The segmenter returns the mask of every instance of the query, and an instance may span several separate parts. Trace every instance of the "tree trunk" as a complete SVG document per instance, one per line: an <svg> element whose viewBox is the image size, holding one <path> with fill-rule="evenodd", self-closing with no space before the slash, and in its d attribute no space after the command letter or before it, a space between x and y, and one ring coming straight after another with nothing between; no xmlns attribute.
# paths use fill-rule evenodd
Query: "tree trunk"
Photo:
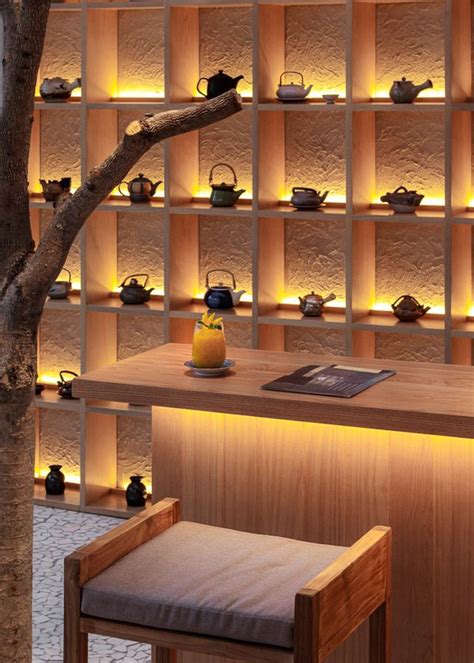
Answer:
<svg viewBox="0 0 474 663"><path fill-rule="evenodd" d="M35 430L32 400L36 361L36 332L21 330L16 334L3 323L3 330L0 326L0 574L0 660L6 663L29 663L31 659L32 644L31 621L32 574L32 533Z"/></svg>

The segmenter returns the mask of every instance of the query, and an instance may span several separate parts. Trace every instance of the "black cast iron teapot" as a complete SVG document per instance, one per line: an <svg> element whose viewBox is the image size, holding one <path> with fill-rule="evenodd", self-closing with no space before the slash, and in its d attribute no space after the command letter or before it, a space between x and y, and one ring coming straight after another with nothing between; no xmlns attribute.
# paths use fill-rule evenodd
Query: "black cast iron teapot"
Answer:
<svg viewBox="0 0 474 663"><path fill-rule="evenodd" d="M208 78L206 77L201 77L196 86L197 90L200 94L208 99L214 98L232 89L236 89L239 81L245 77L242 74L234 78L224 73L223 70L219 70L218 73ZM202 81L207 81L207 91L203 92L199 86Z"/></svg>
<svg viewBox="0 0 474 663"><path fill-rule="evenodd" d="M74 379L78 377L78 374L72 371L64 370L59 373L60 378L57 382L58 387L57 391L58 395L65 399L76 399L72 394L72 387ZM74 378L67 380L63 377L66 375L74 376L72 377Z"/></svg>
<svg viewBox="0 0 474 663"><path fill-rule="evenodd" d="M151 293L155 288L145 289L149 279L149 275L145 273L142 274L133 274L126 277L119 287L121 287L120 298L123 303L132 305L143 304L149 301ZM144 283L140 284L136 277L142 277L146 277Z"/></svg>
<svg viewBox="0 0 474 663"><path fill-rule="evenodd" d="M430 310L430 306L424 306L418 302L416 298L407 294L397 298L395 302L391 305L395 316L402 322L412 322L425 315Z"/></svg>
<svg viewBox="0 0 474 663"><path fill-rule="evenodd" d="M72 287L72 281L71 272L67 268L63 268L62 272L63 271L68 274L68 280L58 280L53 283L50 288L48 292L48 296L52 299L66 299L70 294Z"/></svg>
<svg viewBox="0 0 474 663"><path fill-rule="evenodd" d="M245 290L235 291L236 285L235 276L229 270L221 269L216 269L208 272L206 276L206 286L207 290L204 297L204 300L207 306L211 309L228 309L238 305L242 296L245 292ZM210 275L218 272L226 273L230 275L232 279L232 286L219 282L212 286L209 279Z"/></svg>

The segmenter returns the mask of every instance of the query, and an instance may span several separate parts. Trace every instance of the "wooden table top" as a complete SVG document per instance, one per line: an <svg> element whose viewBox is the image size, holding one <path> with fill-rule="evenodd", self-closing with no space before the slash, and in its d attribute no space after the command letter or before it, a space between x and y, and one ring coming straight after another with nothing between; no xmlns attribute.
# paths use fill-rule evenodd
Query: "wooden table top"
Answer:
<svg viewBox="0 0 474 663"><path fill-rule="evenodd" d="M89 372L74 380L74 394L81 398L227 413L281 419L470 438L474 438L474 368L464 366L341 357L339 363L360 367L394 369L397 374L350 399L265 391L261 390L262 385L282 375L309 364L335 364L338 359L306 353L292 353L228 348L228 357L236 361L235 370L220 378L195 378L183 364L191 355L190 345L168 344L107 367Z"/></svg>

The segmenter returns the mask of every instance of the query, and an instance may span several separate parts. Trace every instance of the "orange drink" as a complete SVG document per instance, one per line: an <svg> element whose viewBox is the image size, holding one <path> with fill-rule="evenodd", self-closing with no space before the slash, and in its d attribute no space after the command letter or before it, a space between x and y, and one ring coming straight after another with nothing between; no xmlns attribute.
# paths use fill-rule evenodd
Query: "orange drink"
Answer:
<svg viewBox="0 0 474 663"><path fill-rule="evenodd" d="M196 324L194 329L192 349L192 358L196 367L201 368L217 368L223 365L226 358L226 345L222 318L215 318L215 313L211 314L205 313L202 318Z"/></svg>

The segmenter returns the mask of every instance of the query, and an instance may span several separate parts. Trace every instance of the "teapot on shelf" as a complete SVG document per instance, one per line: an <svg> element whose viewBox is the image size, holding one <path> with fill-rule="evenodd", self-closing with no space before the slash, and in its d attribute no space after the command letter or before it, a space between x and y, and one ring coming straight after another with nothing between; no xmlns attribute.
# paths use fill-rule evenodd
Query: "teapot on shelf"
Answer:
<svg viewBox="0 0 474 663"><path fill-rule="evenodd" d="M73 399L77 398L72 395L72 387L74 379L78 377L78 374L72 371L64 370L59 373L60 378L57 382L58 389L57 390L58 395L65 399ZM74 377L72 379L66 380L64 378L65 375L69 375Z"/></svg>
<svg viewBox="0 0 474 663"><path fill-rule="evenodd" d="M312 84L305 88L303 74L297 71L284 71L281 75L276 95L277 99L284 102L302 101L307 97L312 88ZM284 77L289 74L294 74L299 77L301 83L295 83L292 81L286 85L283 82Z"/></svg>
<svg viewBox="0 0 474 663"><path fill-rule="evenodd" d="M300 310L304 316L313 317L318 317L322 315L324 308L324 304L335 299L336 295L332 293L325 297L323 297L311 290L311 293L299 298L299 306Z"/></svg>
<svg viewBox="0 0 474 663"><path fill-rule="evenodd" d="M234 274L228 270L222 269L215 269L208 272L206 276L206 292L204 298L206 305L211 309L227 309L232 308L238 305L242 296L245 292L245 290L236 291L236 282ZM210 275L219 272L229 274L232 279L232 286L226 285L222 282L218 282L214 285L210 285Z"/></svg>
<svg viewBox="0 0 474 663"><path fill-rule="evenodd" d="M414 213L416 209L420 204L425 195L419 194L414 190L409 190L403 186L399 186L395 191L386 193L385 195L381 196L381 201L388 203L391 209L397 213Z"/></svg>
<svg viewBox="0 0 474 663"><path fill-rule="evenodd" d="M150 203L158 187L163 181L158 181L154 183L149 179L145 177L143 173L139 173L139 175L128 182L124 181L119 186L119 192L122 196L130 198L131 203ZM127 185L128 190L128 194L124 193L121 188L123 184Z"/></svg>
<svg viewBox="0 0 474 663"><path fill-rule="evenodd" d="M72 279L71 272L65 267L61 270L67 273L69 277L67 281L63 280L56 280L51 286L48 292L48 296L52 299L59 300L68 298L71 292L72 288Z"/></svg>
<svg viewBox="0 0 474 663"><path fill-rule="evenodd" d="M320 208L323 204L329 192L330 191L325 191L322 195L321 192L309 187L293 187L292 192L292 196L290 200L290 204L299 210L314 210Z"/></svg>
<svg viewBox="0 0 474 663"><path fill-rule="evenodd" d="M143 304L149 301L151 293L155 288L145 289L149 279L149 275L145 273L142 274L133 274L126 277L119 287L121 288L120 297L121 301L125 304L132 305L136 305ZM143 284L139 283L136 277L139 277L144 275L145 279Z"/></svg>
<svg viewBox="0 0 474 663"><path fill-rule="evenodd" d="M406 80L404 76L402 79L393 81L392 87L389 92L390 97L394 103L411 103L415 100L419 93L425 89L432 88L434 83L428 78L423 84L416 85L411 81Z"/></svg>
<svg viewBox="0 0 474 663"><path fill-rule="evenodd" d="M245 189L236 190L237 182L237 177L234 168L226 163L221 162L214 165L211 170L209 176L209 184L211 187L210 204L215 207L229 207L234 205L245 191ZM230 170L233 176L233 183L222 182L216 185L213 181L213 176L214 172L217 167L224 167Z"/></svg>
<svg viewBox="0 0 474 663"><path fill-rule="evenodd" d="M71 83L67 80L60 77L55 77L50 79L48 78L44 79L40 87L40 95L47 103L65 101L69 99L73 90L81 86L81 78L77 78Z"/></svg>
<svg viewBox="0 0 474 663"><path fill-rule="evenodd" d="M196 88L199 93L200 94L208 99L214 98L232 89L236 89L239 82L245 77L242 74L234 78L224 73L224 72L221 68L218 73L208 78L206 77L201 77L196 84ZM207 81L207 88L206 93L202 91L199 86L202 81Z"/></svg>
<svg viewBox="0 0 474 663"><path fill-rule="evenodd" d="M416 298L407 294L399 296L391 305L395 316L402 322L412 322L425 315L430 310L430 306L424 306L418 302Z"/></svg>
<svg viewBox="0 0 474 663"><path fill-rule="evenodd" d="M43 190L43 194L45 201L55 203L59 196L66 193L70 193L71 183L71 177L64 177L59 180L50 180L40 179L39 181L41 185Z"/></svg>

